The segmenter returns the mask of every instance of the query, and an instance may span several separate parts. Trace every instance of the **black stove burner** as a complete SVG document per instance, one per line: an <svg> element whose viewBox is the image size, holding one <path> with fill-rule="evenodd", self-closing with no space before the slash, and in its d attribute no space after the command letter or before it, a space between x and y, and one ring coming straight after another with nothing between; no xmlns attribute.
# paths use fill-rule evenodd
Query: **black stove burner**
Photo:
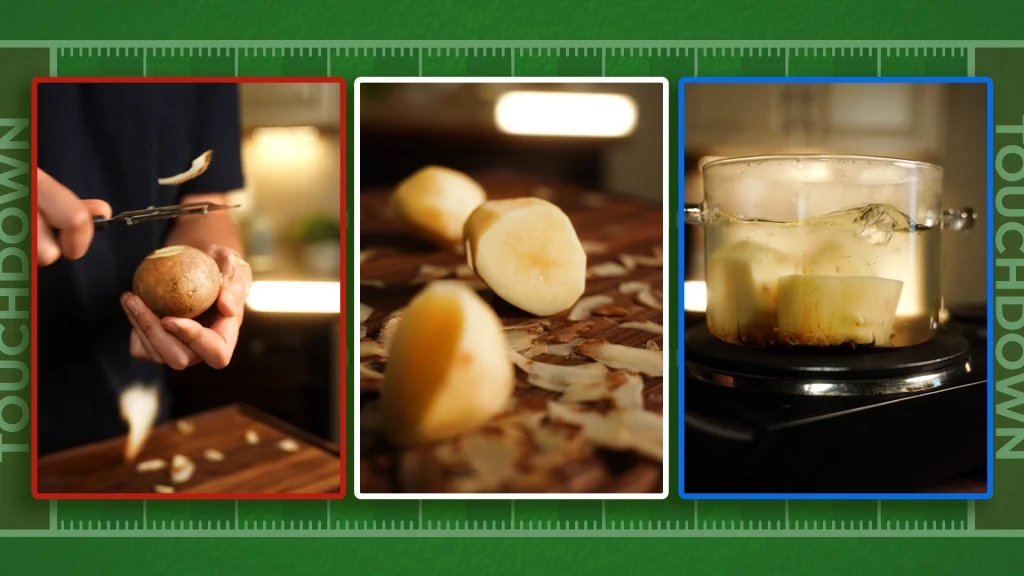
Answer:
<svg viewBox="0 0 1024 576"><path fill-rule="evenodd" d="M950 385L959 377L971 372L969 341L964 336L954 330L940 329L927 343L905 348L864 348L847 350L781 349L769 350L737 346L720 340L712 335L705 324L687 330L685 337L685 361L689 375L704 382L735 389L803 395L828 396L861 396L908 393Z"/></svg>
<svg viewBox="0 0 1024 576"><path fill-rule="evenodd" d="M685 341L683 472L686 493L828 494L833 493L911 493L925 491L986 466L988 426L987 343L983 320L972 319L939 331L931 342L906 349L856 351L852 354L814 354L741 348L716 340L703 325L687 330Z"/></svg>

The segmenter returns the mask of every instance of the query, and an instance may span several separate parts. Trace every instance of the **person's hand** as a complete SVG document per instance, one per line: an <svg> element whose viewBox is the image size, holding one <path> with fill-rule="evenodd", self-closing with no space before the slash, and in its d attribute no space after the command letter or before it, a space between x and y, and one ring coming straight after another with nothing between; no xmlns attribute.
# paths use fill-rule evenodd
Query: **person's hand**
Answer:
<svg viewBox="0 0 1024 576"><path fill-rule="evenodd" d="M195 320L170 317L159 319L136 294L124 293L120 301L133 327L129 345L131 355L138 359L167 365L178 371L202 362L216 369L228 366L236 345L243 316L245 302L252 282L252 272L248 264L231 249L215 246L207 251L220 265L224 281L217 300L212 309L200 318L210 315L206 327Z"/></svg>
<svg viewBox="0 0 1024 576"><path fill-rule="evenodd" d="M37 169L37 187L38 207L36 228L37 242L37 261L39 266L50 266L62 257L72 260L79 259L85 255L92 241L95 228L93 221L94 216L110 217L112 213L110 205L102 200L92 199L81 199L66 187L42 170Z"/></svg>

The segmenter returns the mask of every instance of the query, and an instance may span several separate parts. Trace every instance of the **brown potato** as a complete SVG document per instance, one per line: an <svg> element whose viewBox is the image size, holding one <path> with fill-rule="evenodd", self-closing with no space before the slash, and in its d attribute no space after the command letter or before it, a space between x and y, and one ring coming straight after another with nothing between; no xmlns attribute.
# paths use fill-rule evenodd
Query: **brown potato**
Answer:
<svg viewBox="0 0 1024 576"><path fill-rule="evenodd" d="M218 265L212 257L201 250L188 246L169 246L155 251L146 257L138 267L133 278L133 292L160 318L169 316L192 319L209 309L216 302L223 280Z"/></svg>

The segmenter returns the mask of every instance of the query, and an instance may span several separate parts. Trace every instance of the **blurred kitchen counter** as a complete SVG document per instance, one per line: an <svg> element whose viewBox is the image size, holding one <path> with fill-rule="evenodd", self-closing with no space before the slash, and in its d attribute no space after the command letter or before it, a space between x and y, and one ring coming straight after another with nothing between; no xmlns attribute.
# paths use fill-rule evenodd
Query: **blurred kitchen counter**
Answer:
<svg viewBox="0 0 1024 576"><path fill-rule="evenodd" d="M253 269L253 282L247 302L247 309L257 312L281 314L323 314L330 315L337 319L342 307L341 283L341 273L317 274L301 264L302 260L300 256L282 252L283 256L277 256L270 266L262 269L261 262L254 257L250 259Z"/></svg>

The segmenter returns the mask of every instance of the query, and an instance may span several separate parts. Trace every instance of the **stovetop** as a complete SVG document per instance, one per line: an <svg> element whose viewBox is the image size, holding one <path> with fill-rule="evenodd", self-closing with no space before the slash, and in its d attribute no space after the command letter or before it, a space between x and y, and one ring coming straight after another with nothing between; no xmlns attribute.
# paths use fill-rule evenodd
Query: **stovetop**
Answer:
<svg viewBox="0 0 1024 576"><path fill-rule="evenodd" d="M754 380L744 387L707 383L694 375L704 368L691 362L690 348L683 357L689 365L684 382L684 477L686 493L907 493L923 491L986 465L987 455L987 339L984 309L962 309L936 338L962 342L966 338L969 351L969 372L958 371L940 386L922 388L918 391L880 395L810 395L778 392L788 388L775 372L775 385L759 391ZM729 368L741 373L751 373L738 362Z"/></svg>

